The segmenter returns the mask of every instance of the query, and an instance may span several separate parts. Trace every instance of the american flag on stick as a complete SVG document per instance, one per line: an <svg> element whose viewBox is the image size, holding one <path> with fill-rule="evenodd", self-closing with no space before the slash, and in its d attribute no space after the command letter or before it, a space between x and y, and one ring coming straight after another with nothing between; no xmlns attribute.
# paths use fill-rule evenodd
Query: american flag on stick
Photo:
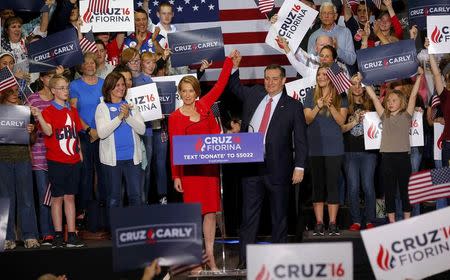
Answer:
<svg viewBox="0 0 450 280"><path fill-rule="evenodd" d="M338 93L341 94L342 92L346 92L351 86L352 85L351 81L345 74L336 62L334 62L329 68L326 73L328 77L329 77L333 84L336 88Z"/></svg>
<svg viewBox="0 0 450 280"><path fill-rule="evenodd" d="M254 1L258 3L257 4L258 8L262 14L266 14L273 10L274 4L274 0L256 0Z"/></svg>
<svg viewBox="0 0 450 280"><path fill-rule="evenodd" d="M441 198L450 197L450 167L444 167L435 169L422 171L414 173L410 176L408 187L408 192L411 205L418 203L431 200L435 200Z"/></svg>
<svg viewBox="0 0 450 280"><path fill-rule="evenodd" d="M80 41L80 47L83 53L90 52L96 52L97 50L97 48L92 30L91 29L88 33L84 34L83 38Z"/></svg>
<svg viewBox="0 0 450 280"><path fill-rule="evenodd" d="M382 1L383 0L372 0L373 4L380 10L381 9Z"/></svg>
<svg viewBox="0 0 450 280"><path fill-rule="evenodd" d="M202 262L201 264L181 265L176 265L172 266L169 268L169 272L171 277L174 277L183 273L187 271L191 270L195 268L206 264L207 263L209 259L205 251L203 249L202 254Z"/></svg>
<svg viewBox="0 0 450 280"><path fill-rule="evenodd" d="M0 70L0 92L9 88L15 85L18 85L18 83L11 71L10 71L8 67L5 67Z"/></svg>
<svg viewBox="0 0 450 280"><path fill-rule="evenodd" d="M435 119L437 114L438 109L440 105L441 104L440 99L438 95L434 94L431 99L432 118L433 119Z"/></svg>
<svg viewBox="0 0 450 280"><path fill-rule="evenodd" d="M109 8L109 0L89 0L88 10L92 12L98 13L102 13L106 12Z"/></svg>

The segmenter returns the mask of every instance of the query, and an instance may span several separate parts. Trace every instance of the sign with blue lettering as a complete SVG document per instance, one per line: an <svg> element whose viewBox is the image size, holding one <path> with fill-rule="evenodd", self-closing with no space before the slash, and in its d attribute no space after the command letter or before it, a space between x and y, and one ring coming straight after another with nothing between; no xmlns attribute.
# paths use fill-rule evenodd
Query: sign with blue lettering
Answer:
<svg viewBox="0 0 450 280"><path fill-rule="evenodd" d="M261 162L264 161L264 152L263 135L260 133L237 133L233 134L213 134L199 135L177 136L173 136L173 159L174 165L212 164L223 163Z"/></svg>
<svg viewBox="0 0 450 280"><path fill-rule="evenodd" d="M21 144L28 145L30 140L30 135L27 130L27 127L30 121L30 111L29 107L25 106L17 105L0 105L0 144Z"/></svg>
<svg viewBox="0 0 450 280"><path fill-rule="evenodd" d="M171 59L171 65L174 67L185 66L193 64L200 64L202 59L217 61L224 60L225 56L224 51L223 35L220 27L216 27L210 28L179 32L169 33L168 36L169 46L172 52Z"/></svg>
<svg viewBox="0 0 450 280"><path fill-rule="evenodd" d="M177 87L175 81L166 81L164 82L156 82L156 85L159 96L161 107L162 114L167 115L171 114L175 109L176 95L177 91Z"/></svg>
<svg viewBox="0 0 450 280"><path fill-rule="evenodd" d="M425 1L421 0L408 0L408 8L409 26L417 25L420 30L424 30L428 27L426 22L427 16L450 15L450 0L429 0Z"/></svg>
<svg viewBox="0 0 450 280"><path fill-rule="evenodd" d="M75 29L67 29L53 34L47 37L31 43L28 48L28 55L30 62L30 72L44 72L52 70L59 65L66 67L71 67L80 64L83 59L83 56L79 44L79 40Z"/></svg>
<svg viewBox="0 0 450 280"><path fill-rule="evenodd" d="M413 40L403 40L398 42L386 45L365 49L361 49L357 51L358 68L363 77L363 83L368 85L379 84L386 82L410 77L416 74L418 66L415 44Z"/></svg>
<svg viewBox="0 0 450 280"><path fill-rule="evenodd" d="M122 208L111 208L111 223L113 247L113 267L114 271L121 271L142 268L151 263L154 259L159 258L159 265L164 266L198 264L202 263L202 240L201 209L200 204L192 204L172 203L167 205L156 205Z"/></svg>

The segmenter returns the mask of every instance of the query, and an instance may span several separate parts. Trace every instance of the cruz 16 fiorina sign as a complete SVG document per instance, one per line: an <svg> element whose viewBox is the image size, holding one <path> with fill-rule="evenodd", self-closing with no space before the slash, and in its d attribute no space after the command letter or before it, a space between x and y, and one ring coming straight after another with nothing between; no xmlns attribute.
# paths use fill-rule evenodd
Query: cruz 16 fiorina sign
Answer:
<svg viewBox="0 0 450 280"><path fill-rule="evenodd" d="M262 133L237 133L233 134L211 134L199 135L173 136L173 161L175 165L209 164L224 163L253 162L262 162L264 150L263 137Z"/></svg>
<svg viewBox="0 0 450 280"><path fill-rule="evenodd" d="M450 269L450 207L448 207L402 221L368 230L361 231L361 235L374 273L377 279L421 279Z"/></svg>

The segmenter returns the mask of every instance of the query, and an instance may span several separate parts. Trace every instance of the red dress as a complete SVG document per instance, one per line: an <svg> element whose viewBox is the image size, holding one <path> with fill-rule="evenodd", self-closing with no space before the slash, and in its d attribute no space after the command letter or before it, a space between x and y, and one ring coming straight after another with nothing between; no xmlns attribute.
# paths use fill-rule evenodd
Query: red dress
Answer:
<svg viewBox="0 0 450 280"><path fill-rule="evenodd" d="M211 111L211 107L216 100L220 97L228 81L233 65L231 59L227 57L218 80L214 87L203 97L199 100L195 102L196 111L200 114L200 121L196 122L192 122L189 117L182 114L179 109L172 113L169 118L169 134L171 142L170 150L171 154L172 179L180 178L183 190L183 198L185 203L201 203L202 215L209 213L220 211L219 166L215 164L201 165L173 165L173 154L172 139L174 135L212 134L216 133L220 133L220 128Z"/></svg>

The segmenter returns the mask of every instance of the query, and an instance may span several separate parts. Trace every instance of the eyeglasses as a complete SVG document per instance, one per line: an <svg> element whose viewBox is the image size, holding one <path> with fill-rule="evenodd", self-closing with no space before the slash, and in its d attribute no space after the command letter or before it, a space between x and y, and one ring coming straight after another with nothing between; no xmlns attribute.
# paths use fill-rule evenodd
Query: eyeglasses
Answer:
<svg viewBox="0 0 450 280"><path fill-rule="evenodd" d="M129 63L132 64L136 64L141 62L141 60L139 59L137 60L130 60Z"/></svg>
<svg viewBox="0 0 450 280"><path fill-rule="evenodd" d="M69 87L56 87L53 89L60 90L69 91Z"/></svg>

